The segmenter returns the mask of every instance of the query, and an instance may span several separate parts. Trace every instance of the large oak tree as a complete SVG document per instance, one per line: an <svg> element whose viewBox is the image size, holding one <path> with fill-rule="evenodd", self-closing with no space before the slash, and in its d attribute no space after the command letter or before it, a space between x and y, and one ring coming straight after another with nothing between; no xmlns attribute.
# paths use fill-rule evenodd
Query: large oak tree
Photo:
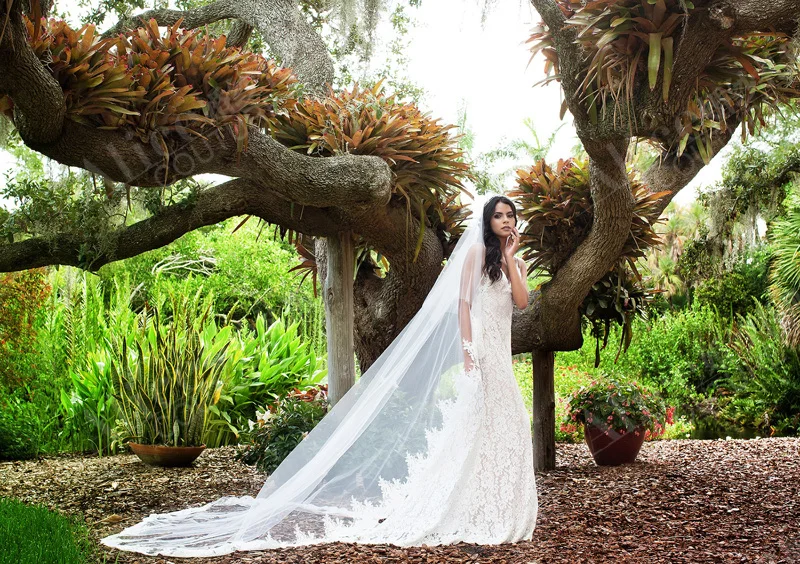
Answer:
<svg viewBox="0 0 800 564"><path fill-rule="evenodd" d="M577 349L582 343L580 307L593 286L617 264L631 232L635 203L625 159L632 140L648 140L657 146L661 156L641 177L650 193L660 195L652 213L660 213L673 198L730 139L740 122L751 130L768 110L797 94L797 59L791 43L800 15L800 0L603 0L585 3L562 0L531 0L545 24L533 37L563 87L566 108L574 117L578 135L588 155L592 219L588 232L552 273L552 278L529 296L529 307L513 314L512 352L531 352L534 360L534 447L537 468L555 467L553 380L554 351ZM60 163L89 170L111 181L144 188L161 186L202 173L222 173L234 179L201 192L189 203L167 206L148 219L113 230L102 249L87 263L84 251L96 234L67 230L45 239L34 237L0 245L0 272L53 264L69 264L91 269L167 244L188 231L237 215L250 214L299 233L344 243L342 252L330 255L348 260L353 233L390 260L392 267L385 280L359 271L353 292L355 348L363 366L368 366L413 316L434 282L453 243L432 229L424 229L417 218L392 201L392 172L384 159L345 153L315 159L294 152L259 128L250 126L244 151L239 134L230 132L172 149L167 165L158 143L147 143L125 131L92 127L67 119L62 89L29 44L21 0L6 0L0 14L6 21L0 42L0 91L13 101L13 121L25 145ZM181 19L188 29L224 19L238 22L229 42L241 44L249 29L257 29L284 66L292 69L310 96L325 97L335 69L324 43L291 0L218 0L189 11L155 10L144 15L167 27ZM350 292L345 285L326 297L329 305ZM139 26L138 21L120 21L108 34ZM408 253L406 233L420 245L416 258ZM322 275L327 272L321 243L317 249Z"/></svg>

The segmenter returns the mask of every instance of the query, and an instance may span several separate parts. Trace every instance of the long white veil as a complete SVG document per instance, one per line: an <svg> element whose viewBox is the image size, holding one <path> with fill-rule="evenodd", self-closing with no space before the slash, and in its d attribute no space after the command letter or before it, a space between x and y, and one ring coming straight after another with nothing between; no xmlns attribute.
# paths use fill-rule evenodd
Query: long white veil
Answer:
<svg viewBox="0 0 800 564"><path fill-rule="evenodd" d="M431 541L430 533L451 526L445 524L447 499L458 494L458 471L472 450L456 447L455 432L465 441L473 441L484 405L477 371L480 343L472 337L480 334L479 286L484 255L481 201L475 203L472 219L418 313L377 360L267 479L257 497L224 497L206 505L166 514L154 514L117 534L102 539L104 545L151 555L186 556L213 556L240 550L257 550L329 542L392 543L406 546ZM450 472L437 482L430 482L431 472Z"/></svg>

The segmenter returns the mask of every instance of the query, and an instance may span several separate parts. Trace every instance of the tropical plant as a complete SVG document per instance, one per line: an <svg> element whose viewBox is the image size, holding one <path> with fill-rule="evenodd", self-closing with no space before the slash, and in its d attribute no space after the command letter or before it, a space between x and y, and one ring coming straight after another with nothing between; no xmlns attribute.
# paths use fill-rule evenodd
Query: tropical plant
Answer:
<svg viewBox="0 0 800 564"><path fill-rule="evenodd" d="M572 394L568 404L566 423L581 423L594 426L604 432L613 431L622 434L633 432L649 431L651 436L657 436L663 433L665 423L672 423L674 408L666 409L663 400L635 382L622 382L610 378L593 382L588 386L583 386Z"/></svg>
<svg viewBox="0 0 800 564"><path fill-rule="evenodd" d="M172 446L199 446L203 444L209 419L207 410L219 400L221 375L226 363L225 353L230 343L232 327L228 325L217 331L212 314L211 301L207 296L203 301L199 292L193 297L170 296L169 301L172 316L170 320L165 319L165 301L160 301L139 313L137 327L131 334L117 338L111 345L112 357L111 369L114 382L114 395L119 408L121 440L146 444Z"/></svg>
<svg viewBox="0 0 800 564"><path fill-rule="evenodd" d="M524 238L521 246L523 259L531 261L532 268L545 270L550 275L554 274L587 236L593 221L593 211L588 160L569 159L558 161L557 165L551 168L543 159L529 169L518 171L517 187L508 194L519 202L520 218L526 222L525 227L521 234ZM649 193L646 187L630 172L631 187L635 203L630 234L620 254L620 261L626 261L636 273L635 260L644 255L646 249L660 242L653 229L658 220L656 205L664 193Z"/></svg>
<svg viewBox="0 0 800 564"><path fill-rule="evenodd" d="M583 48L588 62L581 73L579 90L592 122L597 123L599 115L609 112L620 122L635 122L634 98L639 89L653 91L660 85L660 97L668 103L672 83L675 48L685 30L685 23L696 9L694 3L684 0L601 0L593 2L558 0L559 6L567 18L566 25L574 30L577 43ZM789 34L774 32L735 36L718 44L712 58L698 77L698 88L688 99L683 109L677 146L671 148L682 154L690 139L694 141L701 157L707 163L713 155L711 138L714 131L725 132L731 119L735 117L745 123L742 134L753 133L757 124L765 125L765 114L796 96L798 61ZM529 40L534 54L541 52L545 58L546 82L560 79L559 57L550 29L543 24L535 29ZM566 99L562 107L562 116L567 108Z"/></svg>
<svg viewBox="0 0 800 564"><path fill-rule="evenodd" d="M773 309L756 302L752 314L737 316L737 323L732 332L729 346L736 354L744 369L725 379L720 386L727 391L720 400L722 416L740 425L793 433L800 433L800 350L796 347L785 343L778 317Z"/></svg>
<svg viewBox="0 0 800 564"><path fill-rule="evenodd" d="M61 410L64 417L64 427L61 434L69 440L72 448L80 451L93 450L100 455L116 453L116 445L112 435L118 416L118 406L113 393L114 387L111 356L106 348L102 346L90 353L84 367L70 369L71 390L60 389Z"/></svg>
<svg viewBox="0 0 800 564"><path fill-rule="evenodd" d="M288 395L270 409L257 414L257 427L251 434L251 442L237 453L236 458L247 464L256 466L259 470L270 473L274 471L296 446L301 442L326 414L328 409L327 400L322 397L308 401L306 398Z"/></svg>
<svg viewBox="0 0 800 564"><path fill-rule="evenodd" d="M44 425L40 419L36 404L27 401L18 393L0 395L0 460L22 460L34 458L39 454L42 445L40 440Z"/></svg>
<svg viewBox="0 0 800 564"><path fill-rule="evenodd" d="M784 337L791 346L800 347L800 206L795 205L787 214L786 218L774 225L771 232L772 250L774 259L769 276L770 283L769 292L780 313L784 333Z"/></svg>
<svg viewBox="0 0 800 564"><path fill-rule="evenodd" d="M264 128L284 106L291 106L295 80L290 70L281 68L261 56L225 46L225 37L215 39L196 30L183 30L180 19L162 34L155 20L151 20L143 27L115 37L103 38L96 34L94 24L88 24L76 31L63 21L51 19L41 27L27 20L29 40L35 54L47 63L47 67L64 92L68 118L84 124L107 129L127 128L135 132L143 142L150 142L152 136L162 149L165 160L169 161L169 145L185 134L201 136L228 130L235 136L239 152L247 147L249 125ZM6 97L1 105L9 115L14 104Z"/></svg>
<svg viewBox="0 0 800 564"><path fill-rule="evenodd" d="M385 96L380 82L370 89L361 89L356 85L352 90L339 93L330 91L325 99L309 98L298 101L292 112L281 116L271 123L270 130L275 138L288 147L306 154L323 157L345 154L378 156L389 164L392 174L392 200L406 208L409 219L413 213L422 224L412 255L416 258L421 248L425 229L444 225L450 237L456 239L463 230L462 222L468 211L455 200L463 188L462 179L470 176L468 163L463 162L463 155L450 131L455 126L443 126L412 104L397 102L394 95ZM463 213L460 221L447 221L448 207L454 206Z"/></svg>
<svg viewBox="0 0 800 564"><path fill-rule="evenodd" d="M314 350L298 334L298 321L286 327L281 318L268 327L263 317L259 316L256 320L254 330L243 330L238 337L232 337L231 345L227 351L227 359L221 376L218 400L208 408L210 417L206 441L207 445L212 447L232 443L239 439L242 432L248 431L248 421L254 419L257 410L272 404L296 390L301 390L317 385L327 376L327 371Z"/></svg>

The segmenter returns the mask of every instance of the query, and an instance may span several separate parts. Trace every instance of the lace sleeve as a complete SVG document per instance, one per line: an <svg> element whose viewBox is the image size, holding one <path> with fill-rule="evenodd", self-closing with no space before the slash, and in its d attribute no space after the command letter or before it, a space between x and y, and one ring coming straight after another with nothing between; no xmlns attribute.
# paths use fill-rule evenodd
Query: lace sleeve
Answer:
<svg viewBox="0 0 800 564"><path fill-rule="evenodd" d="M482 245L476 244L470 249L461 273L458 315L462 347L464 355L465 370L471 370L477 363L472 331L471 310L475 294L479 285L483 259L483 250Z"/></svg>

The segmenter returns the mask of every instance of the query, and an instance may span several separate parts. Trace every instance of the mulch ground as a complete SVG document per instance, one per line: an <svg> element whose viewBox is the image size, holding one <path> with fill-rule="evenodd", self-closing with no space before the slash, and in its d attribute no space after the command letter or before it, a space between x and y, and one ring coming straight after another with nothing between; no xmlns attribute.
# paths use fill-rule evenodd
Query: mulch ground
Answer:
<svg viewBox="0 0 800 564"><path fill-rule="evenodd" d="M540 510L533 541L501 545L460 544L444 546L401 548L391 545L363 545L335 543L298 548L242 553L207 559L148 557L104 548L110 562L155 564L168 562L215 563L381 563L386 562L457 563L644 562L648 563L751 562L776 563L800 562L800 438L773 438L756 440L662 441L645 444L635 464L618 467L596 467L584 445L558 445L557 469L537 475ZM0 463L0 495L83 515L90 530L98 539L135 523L148 514L199 505L223 495L256 494L265 476L233 460L233 448L207 450L190 469L162 469L145 466L132 454L101 458L74 456L47 457L36 461Z"/></svg>

